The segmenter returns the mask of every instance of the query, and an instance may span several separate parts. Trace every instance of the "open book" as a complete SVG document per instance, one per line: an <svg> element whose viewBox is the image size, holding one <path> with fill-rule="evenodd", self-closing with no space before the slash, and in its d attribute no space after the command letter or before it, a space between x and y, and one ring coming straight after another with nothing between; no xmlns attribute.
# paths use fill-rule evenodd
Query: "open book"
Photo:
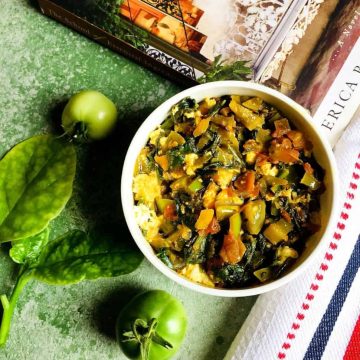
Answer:
<svg viewBox="0 0 360 360"><path fill-rule="evenodd" d="M350 119L358 104L360 85L348 85L348 79L360 75L356 68L359 57L359 0L175 0L85 0L81 1L63 0L38 0L42 11L46 14L103 44L166 76L188 85L215 80L234 79L259 81L285 92L310 111L333 144ZM344 86L350 91L352 99L335 101Z"/></svg>

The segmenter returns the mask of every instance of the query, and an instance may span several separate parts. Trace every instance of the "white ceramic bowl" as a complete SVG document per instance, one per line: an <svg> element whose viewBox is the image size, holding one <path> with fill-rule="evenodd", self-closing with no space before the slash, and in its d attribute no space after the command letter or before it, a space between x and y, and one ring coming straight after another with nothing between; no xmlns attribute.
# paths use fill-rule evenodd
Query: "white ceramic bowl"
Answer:
<svg viewBox="0 0 360 360"><path fill-rule="evenodd" d="M256 295L273 290L295 278L300 272L309 266L321 249L323 243L322 239L329 238L332 226L335 220L334 215L336 211L337 179L336 163L331 148L328 143L321 135L308 112L288 97L274 90L259 84L239 81L219 81L196 86L183 91L167 100L150 114L137 131L129 147L123 167L121 183L121 195L123 210L128 227L136 243L145 256L155 267L172 280L188 288L205 294L229 297L238 297ZM326 190L321 197L321 230L315 234L307 241L305 250L290 269L281 277L268 283L239 289L229 289L211 288L191 281L167 267L155 254L150 245L144 237L134 217L134 202L132 188L133 174L137 155L147 142L150 132L163 122L171 107L182 99L189 96L199 101L206 97L221 96L224 95L258 96L274 106L287 116L298 129L304 132L314 145L313 153L317 161L325 171L324 179Z"/></svg>

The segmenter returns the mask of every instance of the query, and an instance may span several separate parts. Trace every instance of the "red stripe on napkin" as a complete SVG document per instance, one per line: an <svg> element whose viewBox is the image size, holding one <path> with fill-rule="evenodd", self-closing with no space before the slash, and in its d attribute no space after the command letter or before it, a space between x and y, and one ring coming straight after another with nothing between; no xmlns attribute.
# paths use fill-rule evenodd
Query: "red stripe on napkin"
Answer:
<svg viewBox="0 0 360 360"><path fill-rule="evenodd" d="M353 206L349 203L355 198L355 191L359 186L352 181L350 181L346 195L349 200L344 202L342 211L339 217L342 220L337 223L338 230L333 234L333 240L340 240L342 236L342 233L346 226L345 223L349 217L349 213L344 209L349 210ZM321 263L319 271L315 276L315 281L311 284L310 289L316 292L319 288L319 283L324 279L324 274L328 269L329 265L324 262L330 263L333 258L332 250L336 250L337 246L334 241L330 241L329 248L324 257L323 263ZM295 339L295 334L291 333L288 333L286 341L282 344L282 350L276 355L279 360L285 359L287 355L286 352L291 346L291 341ZM360 328L359 330L360 325L357 324L357 330L358 334L355 338L355 343L357 340L357 345L354 345L356 353L351 354L349 358L344 358L344 360L360 360L359 353L360 355ZM355 162L355 170L352 175L352 179L358 181L360 177L358 170L360 170L360 162ZM293 322L291 328L295 332L300 328L300 323ZM296 320L304 321L305 315L301 313L297 313ZM305 295L307 300L313 300L315 295L309 292ZM356 159L360 159L360 154L359 152ZM307 308L308 310L311 304L307 303ZM318 273L322 271L322 274Z"/></svg>
<svg viewBox="0 0 360 360"><path fill-rule="evenodd" d="M343 360L358 360L360 355L360 316L359 316L353 332L349 343L346 349L345 356L344 354Z"/></svg>

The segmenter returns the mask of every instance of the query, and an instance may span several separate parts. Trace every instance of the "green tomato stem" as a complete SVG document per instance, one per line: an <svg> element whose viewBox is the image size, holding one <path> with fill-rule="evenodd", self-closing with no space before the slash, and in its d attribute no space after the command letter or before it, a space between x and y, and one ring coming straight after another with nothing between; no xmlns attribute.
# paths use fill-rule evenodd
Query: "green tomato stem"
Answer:
<svg viewBox="0 0 360 360"><path fill-rule="evenodd" d="M167 349L171 349L173 346L156 332L156 328L158 324L158 320L154 318L147 322L142 319L136 319L132 325L132 331L126 332L123 333L123 342L132 341L137 341L140 345L140 352L142 360L148 360L149 358L150 346L152 341L166 348Z"/></svg>
<svg viewBox="0 0 360 360"><path fill-rule="evenodd" d="M11 321L16 305L18 299L24 287L31 278L27 272L23 272L18 278L14 288L11 296L9 301L6 295L1 295L0 298L3 309L3 313L0 328L0 347L5 345L9 334Z"/></svg>

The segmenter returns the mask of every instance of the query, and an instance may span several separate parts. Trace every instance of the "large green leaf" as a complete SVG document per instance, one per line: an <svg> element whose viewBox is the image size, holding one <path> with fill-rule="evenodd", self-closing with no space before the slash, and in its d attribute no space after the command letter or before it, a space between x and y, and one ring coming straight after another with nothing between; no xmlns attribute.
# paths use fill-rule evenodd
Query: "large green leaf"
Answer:
<svg viewBox="0 0 360 360"><path fill-rule="evenodd" d="M131 248L119 241L121 239L104 236L91 236L79 230L74 230L55 240L50 242L44 247L35 267L31 270L31 275L41 281L52 284L63 285L75 283L89 279L96 279L102 277L113 277L129 273L136 269L141 262L143 257L140 252L136 249Z"/></svg>
<svg viewBox="0 0 360 360"><path fill-rule="evenodd" d="M71 196L73 179L75 175L76 161L76 154L73 145L66 143L48 135L39 135L31 138L20 143L11 149L0 162L0 242L15 240L28 237L38 233L44 229L52 219L60 213Z"/></svg>
<svg viewBox="0 0 360 360"><path fill-rule="evenodd" d="M43 247L48 243L49 235L49 228L45 228L42 232L33 236L13 242L12 247L10 250L9 254L13 261L19 264L25 264L29 265L35 263L41 252Z"/></svg>

